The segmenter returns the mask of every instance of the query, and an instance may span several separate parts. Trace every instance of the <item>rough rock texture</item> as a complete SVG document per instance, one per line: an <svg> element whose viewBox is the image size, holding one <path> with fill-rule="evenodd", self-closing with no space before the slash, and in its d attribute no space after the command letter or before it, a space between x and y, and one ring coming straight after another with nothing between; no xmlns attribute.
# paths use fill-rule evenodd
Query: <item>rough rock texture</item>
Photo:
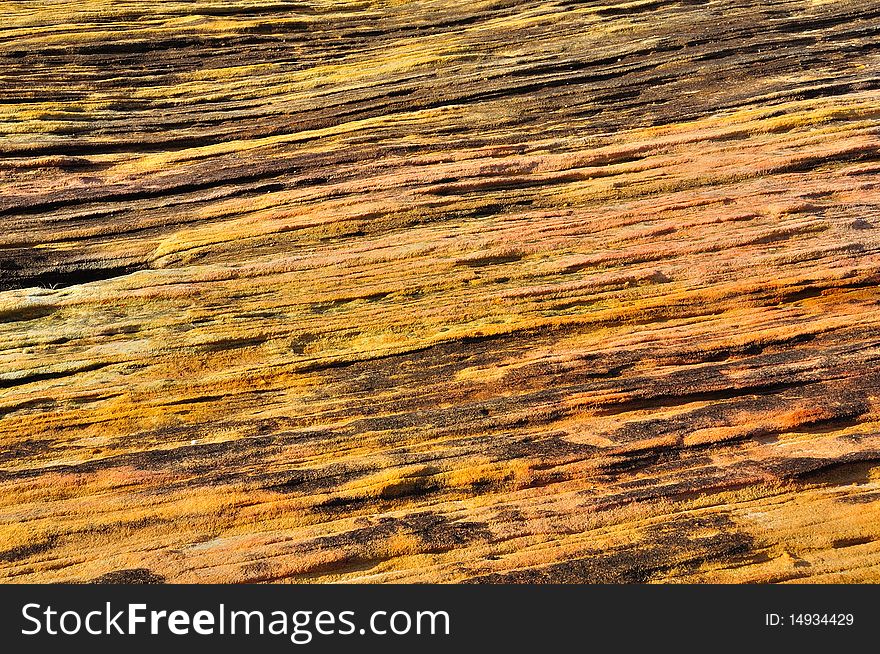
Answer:
<svg viewBox="0 0 880 654"><path fill-rule="evenodd" d="M880 581L880 2L874 0L555 2L502 0L234 2L32 0L0 3L0 579L9 582L471 581L475 582Z"/></svg>

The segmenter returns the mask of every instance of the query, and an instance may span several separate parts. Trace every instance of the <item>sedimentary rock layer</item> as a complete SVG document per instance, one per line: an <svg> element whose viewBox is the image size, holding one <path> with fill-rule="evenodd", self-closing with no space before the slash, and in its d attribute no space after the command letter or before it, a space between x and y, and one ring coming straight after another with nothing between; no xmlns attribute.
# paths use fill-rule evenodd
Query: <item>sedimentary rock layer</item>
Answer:
<svg viewBox="0 0 880 654"><path fill-rule="evenodd" d="M0 578L5 581L356 582L879 581L880 577L880 3L874 1L398 2L211 2L95 0L87 3L35 1L0 4Z"/></svg>

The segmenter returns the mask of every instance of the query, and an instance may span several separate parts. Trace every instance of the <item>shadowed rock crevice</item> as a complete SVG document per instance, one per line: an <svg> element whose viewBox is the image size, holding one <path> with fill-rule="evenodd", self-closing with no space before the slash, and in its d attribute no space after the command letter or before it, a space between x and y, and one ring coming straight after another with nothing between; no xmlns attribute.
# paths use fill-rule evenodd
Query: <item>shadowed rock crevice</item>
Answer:
<svg viewBox="0 0 880 654"><path fill-rule="evenodd" d="M109 572L86 583L97 584L160 584L165 583L165 578L145 568L134 568Z"/></svg>

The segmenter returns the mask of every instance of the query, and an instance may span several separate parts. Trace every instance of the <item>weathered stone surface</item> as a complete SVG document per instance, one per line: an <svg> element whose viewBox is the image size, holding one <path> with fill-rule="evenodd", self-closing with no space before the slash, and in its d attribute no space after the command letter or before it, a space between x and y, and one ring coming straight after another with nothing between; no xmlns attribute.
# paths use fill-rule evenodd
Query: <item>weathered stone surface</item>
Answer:
<svg viewBox="0 0 880 654"><path fill-rule="evenodd" d="M0 8L0 578L7 582L60 581L232 582L257 581L461 582L880 581L880 176L880 3L874 1L548 2L136 2L97 0L90 2L5 2Z"/></svg>

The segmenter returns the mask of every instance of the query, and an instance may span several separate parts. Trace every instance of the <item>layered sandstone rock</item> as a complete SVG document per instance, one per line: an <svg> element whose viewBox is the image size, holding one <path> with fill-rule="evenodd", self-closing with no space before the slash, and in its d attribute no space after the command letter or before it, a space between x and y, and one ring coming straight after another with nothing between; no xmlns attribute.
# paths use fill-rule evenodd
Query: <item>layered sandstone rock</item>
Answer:
<svg viewBox="0 0 880 654"><path fill-rule="evenodd" d="M0 8L0 578L8 582L63 581L291 582L879 581L880 571L880 2L584 2L149 2L98 0L91 2L6 2Z"/></svg>

